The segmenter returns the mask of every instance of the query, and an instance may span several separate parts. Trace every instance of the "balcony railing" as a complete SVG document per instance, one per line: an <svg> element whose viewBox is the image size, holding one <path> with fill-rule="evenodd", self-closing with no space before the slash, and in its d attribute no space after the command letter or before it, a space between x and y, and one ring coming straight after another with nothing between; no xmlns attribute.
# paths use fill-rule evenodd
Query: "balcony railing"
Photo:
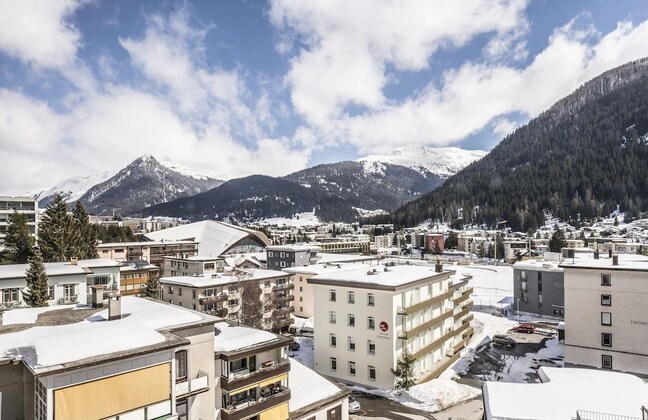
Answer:
<svg viewBox="0 0 648 420"><path fill-rule="evenodd" d="M277 285L276 285L272 287L272 291L275 292L294 289L294 287L295 287L293 283L285 283L287 284Z"/></svg>
<svg viewBox="0 0 648 420"><path fill-rule="evenodd" d="M293 313L295 310L296 309L292 306L288 306L286 307L278 308L273 311L273 315L281 315L289 313Z"/></svg>
<svg viewBox="0 0 648 420"><path fill-rule="evenodd" d="M448 311L426 322L415 327L409 329L405 328L402 332L398 334L398 338L402 339L406 339L414 337L421 332L425 331L431 328L434 328L439 325L445 320L453 316L453 310L448 310Z"/></svg>
<svg viewBox="0 0 648 420"><path fill-rule="evenodd" d="M290 389L284 387L280 387L279 391L267 396L259 398L255 400L245 401L221 409L221 420L242 420L281 404L286 403L290 400Z"/></svg>
<svg viewBox="0 0 648 420"><path fill-rule="evenodd" d="M294 301L295 297L294 295L286 295L282 296L277 296L273 299L276 303L280 303Z"/></svg>
<svg viewBox="0 0 648 420"><path fill-rule="evenodd" d="M447 341L452 336L457 334L457 332L453 330L450 330L443 335L432 342L426 346L423 347L411 355L416 359L421 357L435 349L443 345L443 343Z"/></svg>
<svg viewBox="0 0 648 420"><path fill-rule="evenodd" d="M221 377L221 387L228 392L250 385L254 383L263 381L282 374L290 372L290 362L285 359L281 359L278 361L272 361L272 364L265 365L261 364L258 369L252 372L247 369L232 373L227 377Z"/></svg>
<svg viewBox="0 0 648 420"><path fill-rule="evenodd" d="M452 291L449 291L440 295L403 307L399 307L398 312L399 315L408 315L413 313L419 310L441 302L447 299L452 297L453 293Z"/></svg>
<svg viewBox="0 0 648 420"><path fill-rule="evenodd" d="M228 294L224 293L219 293L221 294L213 295L199 295L199 304L214 303L220 302L228 300Z"/></svg>
<svg viewBox="0 0 648 420"><path fill-rule="evenodd" d="M288 326L294 323L294 319L290 318L285 318L287 319L280 319L275 321L275 325L280 328Z"/></svg>
<svg viewBox="0 0 648 420"><path fill-rule="evenodd" d="M195 378L175 383L175 392L177 397L184 396L188 394L195 394L203 392L208 390L209 388L208 374L204 371L200 370Z"/></svg>
<svg viewBox="0 0 648 420"><path fill-rule="evenodd" d="M596 412L584 410L577 410L576 416L576 420L641 420L641 418L639 417L630 416L614 414L600 412Z"/></svg>

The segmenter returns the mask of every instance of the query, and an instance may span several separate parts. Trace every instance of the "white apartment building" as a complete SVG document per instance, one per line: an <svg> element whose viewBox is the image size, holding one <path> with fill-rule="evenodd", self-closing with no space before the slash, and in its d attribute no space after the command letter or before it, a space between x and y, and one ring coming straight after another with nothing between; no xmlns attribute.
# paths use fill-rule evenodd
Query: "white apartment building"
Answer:
<svg viewBox="0 0 648 420"><path fill-rule="evenodd" d="M394 384L393 368L405 348L415 357L415 373L417 380L424 381L435 377L458 358L461 350L472 334L470 310L472 306L470 296L472 289L468 287L468 279L442 269L440 265L435 268L405 265L389 266L360 267L350 270L319 274L308 279L313 288L315 312L315 369L318 373L335 378L343 382L381 388L392 388Z"/></svg>
<svg viewBox="0 0 648 420"><path fill-rule="evenodd" d="M180 276L195 276L210 275L219 272L223 272L225 264L225 259L217 257L197 256L186 257L186 258L171 256L164 257L163 270L163 276L167 277Z"/></svg>
<svg viewBox="0 0 648 420"><path fill-rule="evenodd" d="M144 260L163 268L164 257L171 256L181 258L186 258L197 255L199 243L192 240L180 240L178 241L165 241L129 242L101 243L96 246L97 252L100 258L104 258L111 259L118 262L123 262L140 260Z"/></svg>
<svg viewBox="0 0 648 420"><path fill-rule="evenodd" d="M262 318L259 322L259 327L268 330L284 331L293 321L290 314L294 311L292 304L294 297L291 292L294 287L292 280L292 275L282 271L255 269L238 269L212 275L164 277L160 279L163 300L169 303L216 315L231 321L237 321L242 322L244 318L244 306L251 303L245 300L246 296L258 296L261 306Z"/></svg>
<svg viewBox="0 0 648 420"><path fill-rule="evenodd" d="M37 237L38 217L38 204L34 197L28 196L0 196L0 250L4 248L4 242L7 232L9 224L9 216L16 211L27 216L27 223L31 233L35 238Z"/></svg>
<svg viewBox="0 0 648 420"><path fill-rule="evenodd" d="M90 302L91 286L102 286L105 290L103 299L107 299L109 294L113 292L117 293L120 289L120 264L111 260L101 259L73 260L69 262L44 263L47 278L49 295L48 304L53 305L71 304L78 303L85 304ZM0 265L0 307L8 308L25 306L23 292L27 287L26 278L26 271L30 265L26 264L12 264L10 265Z"/></svg>
<svg viewBox="0 0 648 420"><path fill-rule="evenodd" d="M596 254L588 257L584 255L574 259L567 258L559 266L564 269L565 303L565 362L572 365L580 365L648 375L648 298L648 258L637 255L600 256Z"/></svg>

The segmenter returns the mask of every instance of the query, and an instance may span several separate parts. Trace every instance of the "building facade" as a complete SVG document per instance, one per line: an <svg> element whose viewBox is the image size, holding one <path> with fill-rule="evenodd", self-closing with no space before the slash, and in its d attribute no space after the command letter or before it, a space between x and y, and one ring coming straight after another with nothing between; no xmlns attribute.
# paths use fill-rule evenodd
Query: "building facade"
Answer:
<svg viewBox="0 0 648 420"><path fill-rule="evenodd" d="M280 246L269 246L266 248L267 256L267 268L271 270L281 270L288 267L301 267L311 265L317 263L320 259L318 255L320 251L319 246L309 245L284 245Z"/></svg>
<svg viewBox="0 0 648 420"><path fill-rule="evenodd" d="M130 295L137 295L142 293L148 281L153 278L160 278L160 271L159 267L141 259L140 261L132 261L124 263L120 266L120 294L125 296Z"/></svg>
<svg viewBox="0 0 648 420"><path fill-rule="evenodd" d="M22 196L0 196L0 250L4 249L4 243L9 225L9 216L15 212L27 215L27 224L31 234L35 239L37 238L38 218L38 205L37 201L34 197Z"/></svg>
<svg viewBox="0 0 648 420"><path fill-rule="evenodd" d="M564 274L563 269L559 267L557 261L525 261L523 262L516 262L513 266L514 296L514 303L516 311L529 314L560 318L564 317L565 308L564 287Z"/></svg>
<svg viewBox="0 0 648 420"><path fill-rule="evenodd" d="M472 334L470 310L472 306L470 295L472 290L468 285L468 278L460 278L452 272L444 271L438 265L437 270L426 267L408 266L379 266L368 269L364 267L352 270L314 276L307 280L313 286L315 310L315 370L320 374L332 377L343 382L387 389L394 387L394 376L392 370L406 348L415 359L414 368L416 379L421 382L433 378L458 359L460 352Z"/></svg>
<svg viewBox="0 0 648 420"><path fill-rule="evenodd" d="M225 261L223 258L214 257L194 256L184 258L172 256L165 257L163 266L164 270L163 277L184 276L196 276L209 275L224 271Z"/></svg>
<svg viewBox="0 0 648 420"><path fill-rule="evenodd" d="M192 241L162 241L158 242L143 242L105 243L97 245L97 252L100 258L111 259L118 262L122 262L144 260L163 268L164 264L164 257L170 256L180 258L187 258L197 255L198 251L198 242Z"/></svg>
<svg viewBox="0 0 648 420"><path fill-rule="evenodd" d="M565 282L565 362L572 365L579 365L648 375L648 348L645 344L648 340L648 302L645 298L648 288L648 258L630 255L615 255L611 258L595 255L591 258L565 259L560 266L564 269Z"/></svg>

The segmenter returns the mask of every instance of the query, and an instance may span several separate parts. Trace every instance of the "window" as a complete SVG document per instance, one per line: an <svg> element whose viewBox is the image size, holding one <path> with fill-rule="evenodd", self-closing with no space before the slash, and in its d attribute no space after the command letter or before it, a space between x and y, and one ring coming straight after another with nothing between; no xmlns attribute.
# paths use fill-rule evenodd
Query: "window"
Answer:
<svg viewBox="0 0 648 420"><path fill-rule="evenodd" d="M330 359L330 364L332 372L337 370L337 362L336 358L332 357Z"/></svg>
<svg viewBox="0 0 648 420"><path fill-rule="evenodd" d="M607 369L611 369L613 368L612 357L611 355L602 355L602 368Z"/></svg>
<svg viewBox="0 0 648 420"><path fill-rule="evenodd" d="M54 286L48 286L48 300L52 300L54 299L54 295L55 291L54 290Z"/></svg>
<svg viewBox="0 0 648 420"><path fill-rule="evenodd" d="M264 285L265 287L269 287L271 286L271 282L269 281L265 281Z"/></svg>
<svg viewBox="0 0 648 420"><path fill-rule="evenodd" d="M192 291L192 298L195 299L196 299L197 295L196 297L196 291L194 288Z"/></svg>
<svg viewBox="0 0 648 420"><path fill-rule="evenodd" d="M304 287L300 286L299 291L302 292L303 292L303 288Z"/></svg>
<svg viewBox="0 0 648 420"><path fill-rule="evenodd" d="M2 301L5 302L17 302L19 299L19 290L18 288L14 288L12 289L3 289L2 292Z"/></svg>
<svg viewBox="0 0 648 420"><path fill-rule="evenodd" d="M601 323L602 325L611 326L612 324L612 314L609 312L601 312Z"/></svg>
<svg viewBox="0 0 648 420"><path fill-rule="evenodd" d="M237 306L238 304L238 299L232 299L228 300L228 306L232 307L233 306Z"/></svg>
<svg viewBox="0 0 648 420"><path fill-rule="evenodd" d="M303 307L300 306L300 312L303 312Z"/></svg>
<svg viewBox="0 0 648 420"><path fill-rule="evenodd" d="M374 317L369 316L367 319L368 319L368 329L373 330L375 330L375 321Z"/></svg>
<svg viewBox="0 0 648 420"><path fill-rule="evenodd" d="M350 360L349 365L349 373L351 376L355 376L356 372L356 369L355 362L351 362Z"/></svg>
<svg viewBox="0 0 648 420"><path fill-rule="evenodd" d="M611 306L611 295L601 295L601 305L604 306Z"/></svg>
<svg viewBox="0 0 648 420"><path fill-rule="evenodd" d="M368 354L373 355L375 355L375 342L371 340L368 340Z"/></svg>
<svg viewBox="0 0 648 420"><path fill-rule="evenodd" d="M612 334L610 333L602 333L601 336L601 345L607 347L612 347Z"/></svg>
<svg viewBox="0 0 648 420"><path fill-rule="evenodd" d="M367 305L370 306L374 306L375 304L375 297L373 293L368 293L367 296Z"/></svg>
<svg viewBox="0 0 648 420"><path fill-rule="evenodd" d="M303 302L303 298L301 295L299 299L301 299L298 301Z"/></svg>
<svg viewBox="0 0 648 420"><path fill-rule="evenodd" d="M336 347L337 341L336 343L336 338L335 334L330 334L330 346L332 347Z"/></svg>
<svg viewBox="0 0 648 420"><path fill-rule="evenodd" d="M268 253L268 257L273 257L274 256L272 251L269 251Z"/></svg>
<svg viewBox="0 0 648 420"><path fill-rule="evenodd" d="M280 252L280 258L285 258L285 253L284 252Z"/></svg>
<svg viewBox="0 0 648 420"><path fill-rule="evenodd" d="M211 270L215 268L215 267L214 263L205 263L204 266L204 270Z"/></svg>
<svg viewBox="0 0 648 420"><path fill-rule="evenodd" d="M368 366L368 376L369 380L375 381L376 379L376 370L374 366Z"/></svg>
<svg viewBox="0 0 648 420"><path fill-rule="evenodd" d="M542 280L542 273L540 272L538 272L538 293L541 294L542 294L542 285L543 287Z"/></svg>
<svg viewBox="0 0 648 420"><path fill-rule="evenodd" d="M601 285L604 286L611 286L611 274L607 273L603 273L602 275L601 273Z"/></svg>
<svg viewBox="0 0 648 420"><path fill-rule="evenodd" d="M66 300L71 298L74 296L76 296L75 289L75 285L73 284L65 284L64 286L63 284L64 292L64 297Z"/></svg>
<svg viewBox="0 0 648 420"><path fill-rule="evenodd" d="M348 303L350 304L354 304L355 302L355 295L353 291L349 291L348 294Z"/></svg>
<svg viewBox="0 0 648 420"><path fill-rule="evenodd" d="M329 316L329 322L332 324L336 324L336 313L334 311L330 311Z"/></svg>
<svg viewBox="0 0 648 420"><path fill-rule="evenodd" d="M175 361L176 381L182 380L187 378L187 350L182 350L175 353Z"/></svg>
<svg viewBox="0 0 648 420"><path fill-rule="evenodd" d="M168 286L168 293L170 294L174 294L174 287L172 286Z"/></svg>
<svg viewBox="0 0 648 420"><path fill-rule="evenodd" d="M336 302L336 293L335 289L330 289L329 294L329 300L334 302L335 300Z"/></svg>
<svg viewBox="0 0 648 420"><path fill-rule="evenodd" d="M348 314L348 326L353 327L355 326L355 316L352 314Z"/></svg>
<svg viewBox="0 0 648 420"><path fill-rule="evenodd" d="M355 351L356 346L355 344L355 340L354 338L349 336L348 339L348 350L351 351Z"/></svg>
<svg viewBox="0 0 648 420"><path fill-rule="evenodd" d="M280 267L286 267L286 263L285 261L281 261L280 263Z"/></svg>

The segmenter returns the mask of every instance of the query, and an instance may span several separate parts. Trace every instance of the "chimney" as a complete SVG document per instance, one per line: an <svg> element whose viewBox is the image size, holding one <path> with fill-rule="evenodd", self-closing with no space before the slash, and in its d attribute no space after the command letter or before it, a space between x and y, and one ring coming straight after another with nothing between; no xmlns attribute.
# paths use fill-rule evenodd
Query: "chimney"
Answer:
<svg viewBox="0 0 648 420"><path fill-rule="evenodd" d="M70 262L71 265L76 266L78 265L78 257L71 257Z"/></svg>
<svg viewBox="0 0 648 420"><path fill-rule="evenodd" d="M435 272L437 273L441 273L443 270L443 266L437 258L437 260L435 266Z"/></svg>
<svg viewBox="0 0 648 420"><path fill-rule="evenodd" d="M618 255L613 255L612 260L612 265L617 266L619 265L619 259Z"/></svg>
<svg viewBox="0 0 648 420"><path fill-rule="evenodd" d="M117 295L113 296L110 296L108 300L109 305L108 310L108 320L110 321L122 318L121 307L121 296Z"/></svg>
<svg viewBox="0 0 648 420"><path fill-rule="evenodd" d="M594 253L594 259L597 260L599 259L599 254L598 250L595 250Z"/></svg>

